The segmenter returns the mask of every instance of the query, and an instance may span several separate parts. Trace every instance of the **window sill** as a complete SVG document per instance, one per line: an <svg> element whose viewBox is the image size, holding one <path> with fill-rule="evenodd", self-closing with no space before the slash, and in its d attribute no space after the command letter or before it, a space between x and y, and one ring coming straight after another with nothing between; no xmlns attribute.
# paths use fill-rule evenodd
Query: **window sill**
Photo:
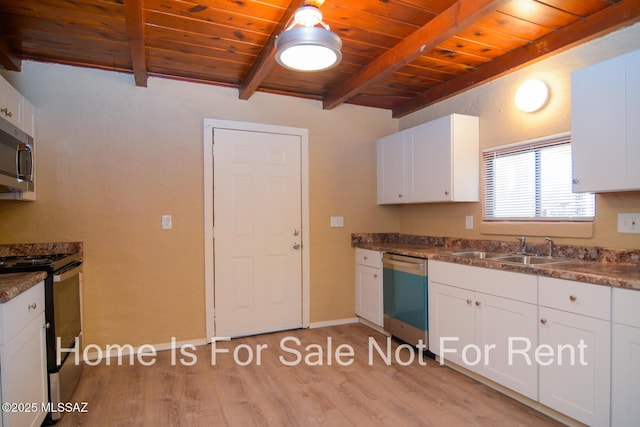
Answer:
<svg viewBox="0 0 640 427"><path fill-rule="evenodd" d="M510 235L545 236L579 238L593 238L593 222L548 222L504 221L482 221L479 226L479 231L481 234L500 235Z"/></svg>

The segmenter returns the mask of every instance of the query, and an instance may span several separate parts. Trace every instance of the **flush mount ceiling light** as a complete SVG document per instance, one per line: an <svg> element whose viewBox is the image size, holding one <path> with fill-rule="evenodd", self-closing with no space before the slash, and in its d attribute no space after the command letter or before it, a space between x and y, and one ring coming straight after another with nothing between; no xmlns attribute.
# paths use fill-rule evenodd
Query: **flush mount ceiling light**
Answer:
<svg viewBox="0 0 640 427"><path fill-rule="evenodd" d="M277 36L275 44L276 48L276 61L281 65L287 68L298 71L319 71L331 68L339 64L342 58L341 52L342 42L338 35L330 31L329 26L323 22L322 12L315 6L306 5L301 7L295 12L292 24L282 33ZM320 23L321 27L315 26Z"/></svg>
<svg viewBox="0 0 640 427"><path fill-rule="evenodd" d="M525 112L535 112L544 106L548 98L548 87L542 80L527 80L520 86L515 95L515 105L521 110Z"/></svg>

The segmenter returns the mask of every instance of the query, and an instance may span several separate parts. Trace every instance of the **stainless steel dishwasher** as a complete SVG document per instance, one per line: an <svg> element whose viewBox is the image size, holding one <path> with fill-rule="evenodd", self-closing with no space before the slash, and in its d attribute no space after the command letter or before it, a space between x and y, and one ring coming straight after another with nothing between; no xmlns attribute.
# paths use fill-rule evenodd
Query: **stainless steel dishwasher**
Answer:
<svg viewBox="0 0 640 427"><path fill-rule="evenodd" d="M426 259L386 253L383 256L383 295L384 329L394 336L414 346L419 344L424 345L424 350L428 349L428 265Z"/></svg>

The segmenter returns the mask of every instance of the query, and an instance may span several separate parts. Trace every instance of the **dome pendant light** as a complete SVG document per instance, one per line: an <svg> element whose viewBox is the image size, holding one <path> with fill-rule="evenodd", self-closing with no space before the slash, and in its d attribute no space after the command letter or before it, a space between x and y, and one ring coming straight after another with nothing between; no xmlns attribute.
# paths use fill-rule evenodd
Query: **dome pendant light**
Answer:
<svg viewBox="0 0 640 427"><path fill-rule="evenodd" d="M276 61L281 65L287 68L298 71L319 71L329 69L339 64L342 58L341 50L342 42L338 35L329 30L329 26L322 21L322 13L316 6L306 5L299 8L294 15L294 22L282 33L276 37ZM317 27L318 23L322 27Z"/></svg>

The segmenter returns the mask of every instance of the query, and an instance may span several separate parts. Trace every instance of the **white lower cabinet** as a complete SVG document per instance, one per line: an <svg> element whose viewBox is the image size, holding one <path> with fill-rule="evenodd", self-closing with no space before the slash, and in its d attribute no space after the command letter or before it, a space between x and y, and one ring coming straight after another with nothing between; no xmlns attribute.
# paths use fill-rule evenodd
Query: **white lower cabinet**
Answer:
<svg viewBox="0 0 640 427"><path fill-rule="evenodd" d="M381 327L383 326L383 301L381 252L366 249L356 248L355 282L355 313L362 318L367 320Z"/></svg>
<svg viewBox="0 0 640 427"><path fill-rule="evenodd" d="M640 426L640 406L637 401L640 394L640 317L637 312L640 305L640 292L636 290L617 289L613 289L613 310L612 385L612 412L611 425L618 427Z"/></svg>
<svg viewBox="0 0 640 427"><path fill-rule="evenodd" d="M482 268L431 261L429 275L429 348L433 353L532 399L537 399L537 368L528 355L537 345L537 305L531 302L536 292L536 277L532 276ZM508 298L497 296L504 288ZM464 282L466 287L460 287Z"/></svg>
<svg viewBox="0 0 640 427"><path fill-rule="evenodd" d="M440 357L465 367L463 359L463 349L470 344L475 344L475 313L473 302L476 293L467 289L444 285L431 280L428 285L429 331L429 350ZM434 267L434 262L430 262L430 275Z"/></svg>
<svg viewBox="0 0 640 427"><path fill-rule="evenodd" d="M0 384L3 407L2 416L2 427L13 427L40 426L46 415L42 410L48 399L48 391L46 361L44 304L44 283L42 282L0 306ZM6 404L10 404L9 411L4 410Z"/></svg>
<svg viewBox="0 0 640 427"><path fill-rule="evenodd" d="M540 324L539 331L540 345L546 356L539 358L540 370L539 402L579 421L592 426L608 426L610 422L611 344L611 289L607 287L545 277L539 277L539 307Z"/></svg>
<svg viewBox="0 0 640 427"><path fill-rule="evenodd" d="M483 364L478 372L488 378L533 400L537 399L538 389L537 368L531 356L532 351L537 347L537 306L533 304L512 300L491 295L477 294L476 299L479 304L476 311L476 337L478 346L483 350Z"/></svg>
<svg viewBox="0 0 640 427"><path fill-rule="evenodd" d="M637 313L640 306L640 292L615 288L612 316L612 291L610 287L533 275L516 273L431 260L429 275L429 300L430 350L437 355L578 421L593 426L640 426L640 317ZM612 317L614 322L612 344Z"/></svg>

